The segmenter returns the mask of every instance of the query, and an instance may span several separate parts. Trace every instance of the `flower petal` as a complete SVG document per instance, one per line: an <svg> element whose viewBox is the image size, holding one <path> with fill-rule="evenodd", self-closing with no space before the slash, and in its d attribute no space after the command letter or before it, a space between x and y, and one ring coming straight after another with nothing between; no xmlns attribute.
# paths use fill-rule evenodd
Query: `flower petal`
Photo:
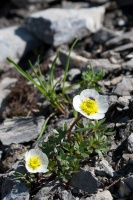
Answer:
<svg viewBox="0 0 133 200"><path fill-rule="evenodd" d="M73 99L73 106L76 111L80 112L80 107L79 107L81 103L80 95L76 95Z"/></svg>
<svg viewBox="0 0 133 200"><path fill-rule="evenodd" d="M96 91L92 89L85 89L87 90L83 90L80 94L80 99L83 100L86 98L90 98L97 99L99 98L99 93Z"/></svg>

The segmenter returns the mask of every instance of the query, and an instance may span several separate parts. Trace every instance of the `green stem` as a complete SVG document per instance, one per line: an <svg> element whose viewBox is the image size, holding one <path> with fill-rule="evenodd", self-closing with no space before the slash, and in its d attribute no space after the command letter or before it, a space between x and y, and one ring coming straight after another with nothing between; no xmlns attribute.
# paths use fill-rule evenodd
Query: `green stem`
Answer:
<svg viewBox="0 0 133 200"><path fill-rule="evenodd" d="M78 116L80 117L77 117L71 125L67 132L66 137L69 138L71 134L71 131L74 126L82 117L82 115Z"/></svg>

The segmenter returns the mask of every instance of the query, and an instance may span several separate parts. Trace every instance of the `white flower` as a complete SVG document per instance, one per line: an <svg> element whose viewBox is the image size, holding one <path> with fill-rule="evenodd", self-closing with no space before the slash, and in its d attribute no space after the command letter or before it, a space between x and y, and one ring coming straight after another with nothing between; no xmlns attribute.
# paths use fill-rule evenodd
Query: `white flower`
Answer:
<svg viewBox="0 0 133 200"><path fill-rule="evenodd" d="M106 96L98 95L100 94L96 91L92 89L85 89L79 94L81 95L76 95L73 99L73 103L74 109L86 117L90 119L100 119L104 118L105 114L105 113L108 109L109 106L106 98L104 97Z"/></svg>
<svg viewBox="0 0 133 200"><path fill-rule="evenodd" d="M42 172L44 173L48 171L47 167L48 165L48 159L47 155L38 149L33 149L29 150L29 151L25 153L25 157L26 165L25 165L27 170L31 173Z"/></svg>

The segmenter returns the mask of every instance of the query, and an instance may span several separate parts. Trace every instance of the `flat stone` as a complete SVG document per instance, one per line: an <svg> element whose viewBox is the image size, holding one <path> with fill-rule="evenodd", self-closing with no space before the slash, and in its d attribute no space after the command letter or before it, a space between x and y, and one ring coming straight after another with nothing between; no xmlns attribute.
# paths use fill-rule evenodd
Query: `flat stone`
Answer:
<svg viewBox="0 0 133 200"><path fill-rule="evenodd" d="M31 15L27 18L26 23L27 28L32 32L40 39L46 43L56 46L66 43L69 43L73 41L73 39L78 38L82 38L89 35L91 33L98 31L101 27L105 10L104 6L100 6L100 7L84 9L83 8L79 9L67 9L53 8L38 12Z"/></svg>
<svg viewBox="0 0 133 200"><path fill-rule="evenodd" d="M24 27L12 26L14 27L5 28L0 30L0 45L2 50L0 54L0 69L4 69L2 68L11 65L9 66L13 66L5 59L8 57L9 57L16 62L17 62L25 55L30 51L31 51L39 46L40 44L39 40L28 31L26 27L22 26Z"/></svg>
<svg viewBox="0 0 133 200"><path fill-rule="evenodd" d="M130 93L133 89L133 78L129 77L123 77L121 81L117 84L113 91L113 93L121 96L130 96Z"/></svg>
<svg viewBox="0 0 133 200"><path fill-rule="evenodd" d="M98 181L90 171L85 171L84 169L80 169L79 172L75 173L72 178L70 182L70 185L74 187L82 190L91 194L95 193L98 189Z"/></svg>
<svg viewBox="0 0 133 200"><path fill-rule="evenodd" d="M44 117L42 116L38 116L40 117L34 117L36 118L30 117L22 117L16 118L18 117L11 119L6 119L0 127L0 139L4 146L5 145L10 145L10 144L15 142L16 143L22 143L31 141L37 138L42 128L42 126L44 122Z"/></svg>

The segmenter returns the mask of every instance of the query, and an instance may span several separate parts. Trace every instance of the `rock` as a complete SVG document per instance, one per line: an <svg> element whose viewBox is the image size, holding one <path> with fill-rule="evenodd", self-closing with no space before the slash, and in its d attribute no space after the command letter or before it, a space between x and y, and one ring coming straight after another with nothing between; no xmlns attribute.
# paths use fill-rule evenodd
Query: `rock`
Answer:
<svg viewBox="0 0 133 200"><path fill-rule="evenodd" d="M113 51L118 52L120 52L128 50L133 49L133 43L130 42L130 43L122 45L113 49Z"/></svg>
<svg viewBox="0 0 133 200"><path fill-rule="evenodd" d="M133 32L131 31L132 32L127 32L120 35L114 38L109 40L109 41L106 42L106 46L108 47L111 46L117 46L122 44L122 41L124 44L125 39L128 43L133 42Z"/></svg>
<svg viewBox="0 0 133 200"><path fill-rule="evenodd" d="M38 137L39 134L42 128L42 126L44 122L44 117L42 116L38 117L34 117L36 118L28 117L22 117L16 118L18 117L11 119L6 119L0 127L0 139L4 146L5 145L9 145L15 141L15 143L22 143L31 141Z"/></svg>
<svg viewBox="0 0 133 200"><path fill-rule="evenodd" d="M0 68L3 69L3 67L9 66L9 62L5 59L8 57L9 57L16 62L17 62L25 55L30 51L31 51L39 46L40 44L39 40L37 39L24 27L12 26L14 27L5 28L0 30L0 45L2 50L0 56Z"/></svg>
<svg viewBox="0 0 133 200"><path fill-rule="evenodd" d="M115 173L111 166L109 165L108 161L107 161L104 159L103 158L101 162L100 160L100 164L104 170L106 174L111 175L109 176L114 177Z"/></svg>
<svg viewBox="0 0 133 200"><path fill-rule="evenodd" d="M23 158L23 154L27 151L26 147L20 144L14 144L16 143L12 144L11 144L4 158L5 159L1 161L0 164L0 172L3 173L8 170L12 168L12 167L15 163L18 160L22 160Z"/></svg>
<svg viewBox="0 0 133 200"><path fill-rule="evenodd" d="M88 59L88 61L90 64L86 66L88 67L86 68L90 68L90 65L92 65L92 67L93 67L95 71L99 71L102 70L106 72L110 72L116 70L116 69L120 69L122 67L118 64L113 64L107 59Z"/></svg>
<svg viewBox="0 0 133 200"><path fill-rule="evenodd" d="M2 112L3 109L5 104L5 100L9 93L10 93L10 89L13 85L14 87L14 85L17 81L17 79L16 78L12 78L7 77L3 78L0 82L0 111Z"/></svg>
<svg viewBox="0 0 133 200"><path fill-rule="evenodd" d="M121 197L123 198L124 197L128 197L131 193L131 191L129 187L122 181L120 181L119 191L118 189L118 191Z"/></svg>
<svg viewBox="0 0 133 200"><path fill-rule="evenodd" d="M55 181L47 183L46 183L44 187L42 188L34 195L33 200L49 200L51 196L53 196L56 192L58 188L55 182Z"/></svg>
<svg viewBox="0 0 133 200"><path fill-rule="evenodd" d="M110 81L111 86L112 85L115 85L121 81L122 80L122 76L117 76L119 77L116 77Z"/></svg>
<svg viewBox="0 0 133 200"><path fill-rule="evenodd" d="M130 96L130 93L133 89L133 78L127 77L123 77L121 81L121 82L118 83L115 88L114 87L113 93L118 95L121 96Z"/></svg>
<svg viewBox="0 0 133 200"><path fill-rule="evenodd" d="M113 200L113 198L111 194L108 190L104 190L106 191L99 192L95 195L94 195L91 197L87 197L86 200Z"/></svg>
<svg viewBox="0 0 133 200"><path fill-rule="evenodd" d="M133 59L131 59L128 61L123 63L122 65L122 69L128 70L131 71L133 70Z"/></svg>
<svg viewBox="0 0 133 200"><path fill-rule="evenodd" d="M78 38L82 38L86 36L88 36L89 33L93 33L97 31L101 28L101 24L103 19L103 17L105 10L104 6L101 6L96 8L82 9L67 9L53 8L38 12L31 15L27 18L26 23L27 28L32 32L40 39L46 43L56 46L66 43L69 43L73 41L73 39Z"/></svg>
<svg viewBox="0 0 133 200"><path fill-rule="evenodd" d="M62 8L65 9L63 8L67 9L65 8L70 9L74 9L87 8L89 7L89 3L87 2L72 2L68 1L67 3L67 1L63 1L62 4Z"/></svg>
<svg viewBox="0 0 133 200"><path fill-rule="evenodd" d="M127 141L127 145L128 151L132 153L133 151L133 133L130 133L132 134L128 137Z"/></svg>
<svg viewBox="0 0 133 200"><path fill-rule="evenodd" d="M65 190L62 191L58 194L59 198L59 199L64 200L74 200L74 198L73 198L71 193L69 191Z"/></svg>
<svg viewBox="0 0 133 200"><path fill-rule="evenodd" d="M75 80L79 78L78 77L82 76L81 75L81 70L80 70L76 68L72 68L74 69L70 69L68 72L68 81L70 81L70 82Z"/></svg>
<svg viewBox="0 0 133 200"><path fill-rule="evenodd" d="M123 96L118 98L118 103L125 107L126 106L130 105L129 104L129 101L132 99L131 96Z"/></svg>
<svg viewBox="0 0 133 200"><path fill-rule="evenodd" d="M82 190L91 194L95 193L98 189L98 180L94 177L92 173L88 171L83 170L85 169L80 169L79 172L75 173L72 178L70 182L70 185L74 187Z"/></svg>
<svg viewBox="0 0 133 200"><path fill-rule="evenodd" d="M81 56L76 54L77 53L71 52L70 57L70 61L69 68L77 67L78 68L86 67L89 62L88 59L85 58ZM62 50L60 50L60 54L59 57L61 62L63 66L65 66L67 61L69 52Z"/></svg>
<svg viewBox="0 0 133 200"><path fill-rule="evenodd" d="M121 33L113 31L105 27L102 27L100 30L95 33L93 37L95 42L99 43L100 44L105 44L105 42L106 42L112 38L113 38L121 34Z"/></svg>
<svg viewBox="0 0 133 200"><path fill-rule="evenodd" d="M132 190L133 190L133 175L129 175L129 177L128 177L123 180L124 182L125 183L126 183L128 187Z"/></svg>
<svg viewBox="0 0 133 200"><path fill-rule="evenodd" d="M24 200L28 200L30 199L29 188L27 187L26 186L24 182L20 181L15 181L15 182L12 180L8 178L5 178L2 184L1 191L1 199L4 200L12 200L10 199L15 200L19 199Z"/></svg>

